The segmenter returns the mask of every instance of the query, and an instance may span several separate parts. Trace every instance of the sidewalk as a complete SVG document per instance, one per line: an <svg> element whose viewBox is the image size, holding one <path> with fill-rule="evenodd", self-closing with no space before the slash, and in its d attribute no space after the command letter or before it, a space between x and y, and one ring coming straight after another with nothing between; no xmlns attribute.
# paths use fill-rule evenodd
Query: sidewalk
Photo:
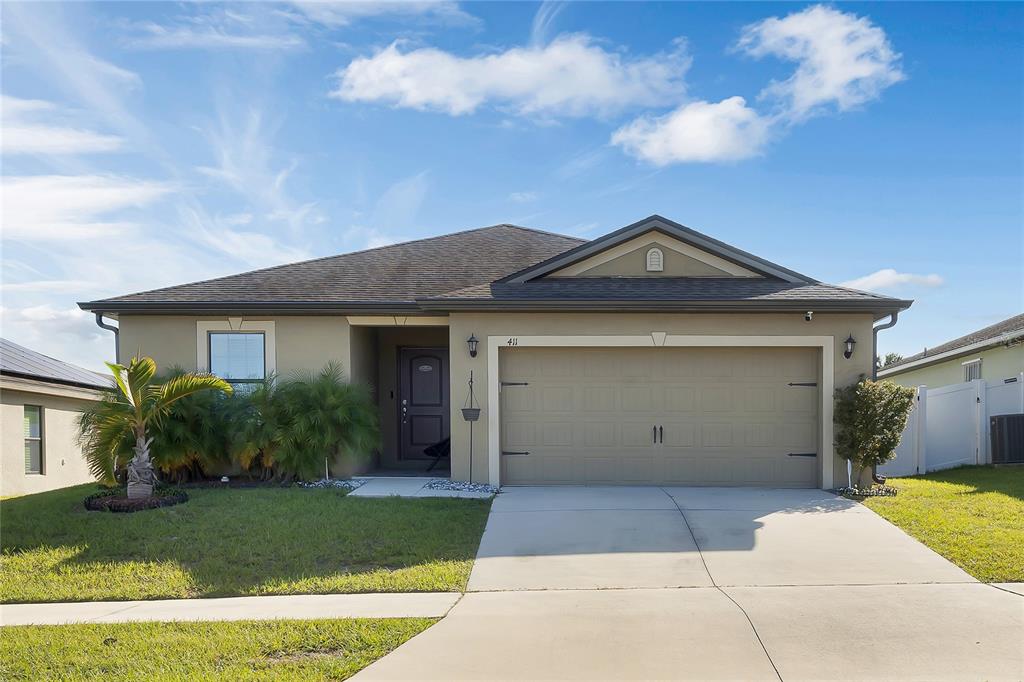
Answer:
<svg viewBox="0 0 1024 682"><path fill-rule="evenodd" d="M150 621L216 621L284 619L436 617L443 617L460 598L461 593L377 593L361 594L302 595L107 602L24 604L0 604L0 626L82 623L108 623Z"/></svg>

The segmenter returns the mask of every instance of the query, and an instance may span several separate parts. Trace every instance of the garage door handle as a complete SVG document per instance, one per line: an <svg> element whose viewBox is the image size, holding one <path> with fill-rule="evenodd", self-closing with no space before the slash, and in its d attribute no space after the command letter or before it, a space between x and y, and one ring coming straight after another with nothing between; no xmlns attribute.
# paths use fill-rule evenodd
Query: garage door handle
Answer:
<svg viewBox="0 0 1024 682"><path fill-rule="evenodd" d="M501 453L502 455L517 456L525 456L531 454L527 451L502 451Z"/></svg>
<svg viewBox="0 0 1024 682"><path fill-rule="evenodd" d="M652 443L657 443L657 426L655 425L652 429L652 436L653 438Z"/></svg>
<svg viewBox="0 0 1024 682"><path fill-rule="evenodd" d="M788 456L793 457L817 457L817 453L788 453Z"/></svg>
<svg viewBox="0 0 1024 682"><path fill-rule="evenodd" d="M658 429L659 435L659 442L663 444L663 427L659 425Z"/></svg>

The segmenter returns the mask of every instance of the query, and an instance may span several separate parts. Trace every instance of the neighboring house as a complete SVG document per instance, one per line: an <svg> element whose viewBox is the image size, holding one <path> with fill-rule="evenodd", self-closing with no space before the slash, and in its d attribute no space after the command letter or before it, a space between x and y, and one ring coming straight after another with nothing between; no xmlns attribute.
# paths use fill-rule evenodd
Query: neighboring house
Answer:
<svg viewBox="0 0 1024 682"><path fill-rule="evenodd" d="M846 482L846 466L833 453L832 390L872 373L875 322L909 307L911 302L825 284L654 215L591 242L506 224L82 304L83 309L118 320L121 362L137 350L154 357L160 366L212 371L234 382L249 382L340 361L354 381L370 383L378 400L382 430L381 467L425 470L424 448L450 435L452 442L451 476L496 484L693 484L827 487ZM471 374L482 415L473 427L462 418Z"/></svg>
<svg viewBox="0 0 1024 682"><path fill-rule="evenodd" d="M4 339L0 339L0 423L2 430L0 447L0 496L30 494L93 481L77 443L77 419L82 410L99 398L101 389L110 387L112 382L101 375L38 353Z"/></svg>
<svg viewBox="0 0 1024 682"><path fill-rule="evenodd" d="M994 382L1017 378L1024 370L1024 313L926 350L879 370L877 377L890 380L904 386L936 388L978 379Z"/></svg>

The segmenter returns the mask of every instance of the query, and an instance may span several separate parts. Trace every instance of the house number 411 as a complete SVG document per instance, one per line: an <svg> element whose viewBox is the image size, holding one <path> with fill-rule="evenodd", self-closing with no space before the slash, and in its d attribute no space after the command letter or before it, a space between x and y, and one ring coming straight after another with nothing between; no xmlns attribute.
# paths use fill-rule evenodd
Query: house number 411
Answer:
<svg viewBox="0 0 1024 682"><path fill-rule="evenodd" d="M508 347L509 346L517 346L518 344L518 338L516 337L510 337L507 342Z"/></svg>

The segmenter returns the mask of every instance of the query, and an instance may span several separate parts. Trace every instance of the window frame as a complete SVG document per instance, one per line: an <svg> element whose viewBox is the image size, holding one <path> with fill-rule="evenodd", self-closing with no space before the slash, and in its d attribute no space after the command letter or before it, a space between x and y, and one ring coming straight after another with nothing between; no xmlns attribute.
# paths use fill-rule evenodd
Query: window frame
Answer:
<svg viewBox="0 0 1024 682"><path fill-rule="evenodd" d="M210 373L210 351L209 332L263 332L264 339L264 383L272 378L276 373L276 326L274 320L246 320L240 317L230 317L226 318L214 319L209 318L196 320L196 371L203 373Z"/></svg>
<svg viewBox="0 0 1024 682"><path fill-rule="evenodd" d="M969 382L975 380L980 380L982 377L982 358L975 358L961 363L963 370L963 376L964 382ZM976 376L972 377L969 376L975 368L976 370Z"/></svg>
<svg viewBox="0 0 1024 682"><path fill-rule="evenodd" d="M219 377L233 386L240 385L258 385L265 384L268 376L267 347L267 336L265 331L259 330L207 330L206 335L207 367L209 372L214 374L212 366L212 337L215 335L257 335L263 338L262 369L263 378L257 379L230 379L226 377Z"/></svg>
<svg viewBox="0 0 1024 682"><path fill-rule="evenodd" d="M46 471L45 440L45 410L42 405L28 404L23 404L23 425L25 411L29 408L33 408L38 411L39 435L38 437L23 436L23 443L26 447L29 442L39 442L39 471L29 471L26 461L25 475L45 475Z"/></svg>

